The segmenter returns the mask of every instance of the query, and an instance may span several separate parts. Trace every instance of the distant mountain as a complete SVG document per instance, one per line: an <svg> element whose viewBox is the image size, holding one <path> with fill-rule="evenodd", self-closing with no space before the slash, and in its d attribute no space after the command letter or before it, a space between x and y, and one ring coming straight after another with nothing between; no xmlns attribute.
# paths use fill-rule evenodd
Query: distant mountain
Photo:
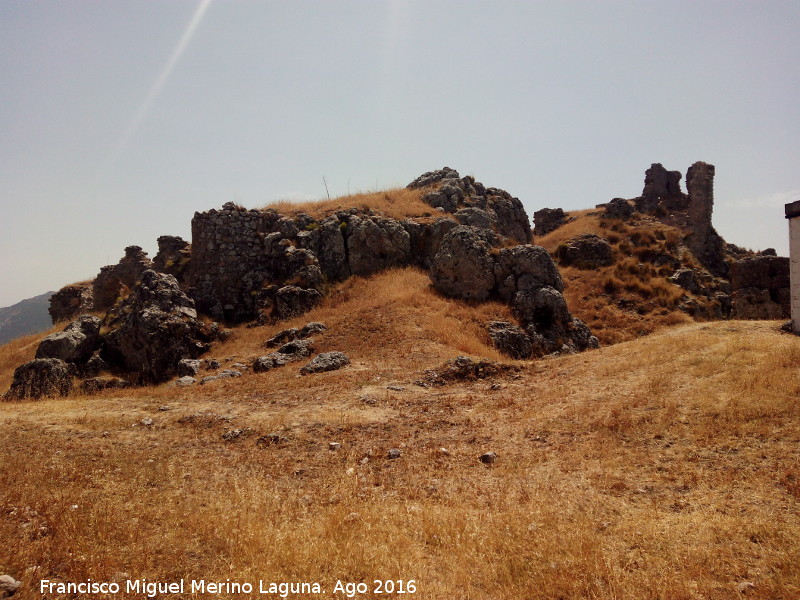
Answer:
<svg viewBox="0 0 800 600"><path fill-rule="evenodd" d="M4 344L16 338L46 330L52 325L48 310L50 296L55 292L48 292L41 295L24 300L12 306L0 309L0 344Z"/></svg>

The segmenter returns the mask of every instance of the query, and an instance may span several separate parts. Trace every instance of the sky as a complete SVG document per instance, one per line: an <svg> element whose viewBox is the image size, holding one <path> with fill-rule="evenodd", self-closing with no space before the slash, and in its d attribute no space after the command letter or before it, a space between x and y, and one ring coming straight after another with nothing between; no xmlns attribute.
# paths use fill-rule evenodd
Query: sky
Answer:
<svg viewBox="0 0 800 600"><path fill-rule="evenodd" d="M347 193L404 186L423 172L447 166L520 198L529 214L543 207L578 209L641 193L645 171L653 162L683 173L698 160L716 165L714 225L727 241L756 250L771 247L788 256L788 232L782 205L800 198L800 3L795 1L405 0L3 0L0 4L0 307L95 276L103 265L117 263L128 245L140 245L154 257L159 235L179 235L190 241L192 215L234 201L252 208L280 199L318 199Z"/></svg>

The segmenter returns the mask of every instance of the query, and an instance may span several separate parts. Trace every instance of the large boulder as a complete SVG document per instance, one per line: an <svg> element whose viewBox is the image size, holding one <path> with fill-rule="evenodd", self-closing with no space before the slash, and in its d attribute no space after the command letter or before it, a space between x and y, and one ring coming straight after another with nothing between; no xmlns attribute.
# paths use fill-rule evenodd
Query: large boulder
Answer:
<svg viewBox="0 0 800 600"><path fill-rule="evenodd" d="M567 214L560 208L550 209L552 208L543 208L533 213L534 223L534 228L533 232L535 236L540 236L545 235L553 231L567 222Z"/></svg>
<svg viewBox="0 0 800 600"><path fill-rule="evenodd" d="M587 233L577 236L566 243L558 246L556 250L556 256L562 266L572 266L583 269L593 269L603 266L607 266L613 264L613 249L607 240L596 235Z"/></svg>
<svg viewBox="0 0 800 600"><path fill-rule="evenodd" d="M142 275L141 283L133 289L130 295L110 312L106 320L107 333L103 337L106 359L111 365L132 372L132 378L141 383L152 383L166 381L176 374L181 360L187 358L196 358L209 348L210 335L198 319L194 303L180 288L174 276L147 269Z"/></svg>
<svg viewBox="0 0 800 600"><path fill-rule="evenodd" d="M284 286L277 291L275 298L275 302L273 312L273 317L280 320L303 314L309 311L317 305L322 299L322 294L315 289L308 289L295 286Z"/></svg>
<svg viewBox="0 0 800 600"><path fill-rule="evenodd" d="M191 244L178 236L166 236L161 236L157 239L158 251L153 260L153 268L157 271L174 275L179 281L183 281L183 275L189 263L191 256Z"/></svg>
<svg viewBox="0 0 800 600"><path fill-rule="evenodd" d="M99 318L89 315L82 315L79 319L70 323L62 332L49 335L42 340L37 349L36 358L54 358L73 363L82 363L88 360L98 347L100 339L99 335L101 322Z"/></svg>
<svg viewBox="0 0 800 600"><path fill-rule="evenodd" d="M529 219L520 200L502 189L487 187L470 176L460 177L457 171L446 167L440 170L425 173L407 186L410 189L429 189L427 193L422 196L422 200L431 206L447 213L454 214L463 223L480 227L488 226L498 234L524 244L531 242L532 236ZM462 212L466 209L479 209L483 214L472 211Z"/></svg>
<svg viewBox="0 0 800 600"><path fill-rule="evenodd" d="M491 231L465 226L458 226L446 234L434 259L429 273L434 287L441 293L447 296L475 300L486 300L495 286L493 247L497 242L496 236Z"/></svg>
<svg viewBox="0 0 800 600"><path fill-rule="evenodd" d="M410 240L410 259L412 263L427 270L431 267L433 260L441 245L442 241L447 233L458 226L458 222L446 217L439 217L432 223L421 223L408 219L403 222L403 226L409 234Z"/></svg>
<svg viewBox="0 0 800 600"><path fill-rule="evenodd" d="M614 198L604 206L605 210L601 217L609 219L619 219L625 221L631 218L634 212L634 207L628 200L621 198Z"/></svg>
<svg viewBox="0 0 800 600"><path fill-rule="evenodd" d="M505 301L510 302L518 290L529 290L541 287L550 287L558 291L563 291L564 285L559 272L552 258L543 247L531 245L521 245L510 248L503 248L497 253L494 271L498 293Z"/></svg>
<svg viewBox="0 0 800 600"><path fill-rule="evenodd" d="M494 346L502 353L515 359L529 359L533 351L533 345L530 337L523 328L508 322L502 321L493 321L488 324L488 332Z"/></svg>
<svg viewBox="0 0 800 600"><path fill-rule="evenodd" d="M49 313L53 323L70 320L84 312L92 310L93 302L93 290L91 282L84 282L68 285L64 287L50 297Z"/></svg>
<svg viewBox="0 0 800 600"><path fill-rule="evenodd" d="M410 249L410 236L406 230L400 222L392 219L375 217L362 217L352 216L348 221L346 229L349 268L352 275L368 276L390 267L407 265L409 261Z"/></svg>
<svg viewBox="0 0 800 600"><path fill-rule="evenodd" d="M300 373L304 375L315 373L331 371L340 369L350 363L350 359L345 353L336 351L321 353L300 369Z"/></svg>
<svg viewBox="0 0 800 600"><path fill-rule="evenodd" d="M16 368L11 386L4 398L10 400L24 399L29 398L36 399L48 396L65 396L69 394L72 388L72 375L70 367L65 361L55 358L37 358Z"/></svg>
<svg viewBox="0 0 800 600"><path fill-rule="evenodd" d="M114 305L123 290L133 288L146 270L153 268L153 264L141 247L137 246L130 246L125 248L125 254L118 264L103 267L93 282L93 308L97 311L104 311Z"/></svg>

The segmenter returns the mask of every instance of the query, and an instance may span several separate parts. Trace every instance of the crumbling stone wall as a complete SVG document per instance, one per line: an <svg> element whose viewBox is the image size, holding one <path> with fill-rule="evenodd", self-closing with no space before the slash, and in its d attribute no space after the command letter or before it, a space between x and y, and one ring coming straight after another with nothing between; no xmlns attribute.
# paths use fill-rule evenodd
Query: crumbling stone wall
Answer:
<svg viewBox="0 0 800 600"><path fill-rule="evenodd" d="M789 318L791 310L790 275L790 260L786 257L768 256L762 255L742 259L732 263L730 268L732 295L732 317L743 319L774 319Z"/></svg>
<svg viewBox="0 0 800 600"><path fill-rule="evenodd" d="M70 321L81 314L91 311L93 304L93 293L92 282L85 282L65 286L60 290L52 295L49 300L49 312L51 319L54 324L62 321Z"/></svg>
<svg viewBox="0 0 800 600"><path fill-rule="evenodd" d="M117 265L103 266L93 283L93 311L107 311L116 302L124 288L132 288L140 278L144 271L152 268L153 264L141 247L137 246L130 246L125 249L125 255Z"/></svg>

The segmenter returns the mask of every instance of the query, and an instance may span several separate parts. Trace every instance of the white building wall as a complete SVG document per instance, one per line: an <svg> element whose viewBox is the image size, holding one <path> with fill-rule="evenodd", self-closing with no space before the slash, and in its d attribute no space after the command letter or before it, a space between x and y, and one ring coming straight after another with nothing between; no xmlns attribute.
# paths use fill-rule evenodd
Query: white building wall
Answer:
<svg viewBox="0 0 800 600"><path fill-rule="evenodd" d="M796 333L800 334L800 216L789 219L790 251L790 274L791 296L791 315L793 322L793 328Z"/></svg>

